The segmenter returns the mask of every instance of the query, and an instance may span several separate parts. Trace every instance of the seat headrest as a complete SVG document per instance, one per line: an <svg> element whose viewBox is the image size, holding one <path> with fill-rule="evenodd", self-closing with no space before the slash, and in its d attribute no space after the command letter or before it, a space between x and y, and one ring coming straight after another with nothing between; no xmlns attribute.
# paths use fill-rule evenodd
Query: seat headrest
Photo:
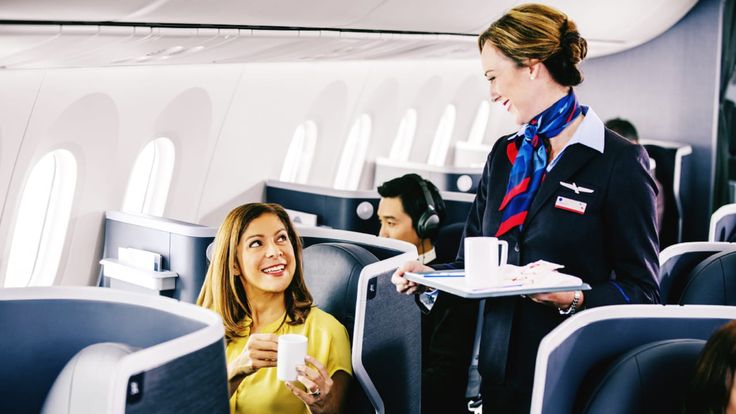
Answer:
<svg viewBox="0 0 736 414"><path fill-rule="evenodd" d="M604 372L601 380L583 406L583 412L591 414L600 413L644 413L661 412L671 413L680 412L694 369L698 357L706 341L699 339L672 339L650 343L638 347L617 358Z"/></svg>
<svg viewBox="0 0 736 414"><path fill-rule="evenodd" d="M441 263L454 261L457 255L465 226L465 222L459 222L443 225L439 230L435 242L436 261Z"/></svg>
<svg viewBox="0 0 736 414"><path fill-rule="evenodd" d="M102 413L115 411L111 406L115 376L117 371L117 366L121 359L135 351L133 347L119 343L97 343L84 348L69 360L55 380L45 400L41 414L68 414L85 412L94 413Z"/></svg>
<svg viewBox="0 0 736 414"><path fill-rule="evenodd" d="M331 314L345 326L352 338L356 297L359 278L360 274L364 267L378 261L374 255L362 247L346 243L323 243L312 245L303 250L304 275L306 284L314 299L316 305L321 309Z"/></svg>
<svg viewBox="0 0 736 414"><path fill-rule="evenodd" d="M716 253L703 261L693 269L688 278L688 282L682 292L679 303L684 304L725 305L736 306L736 251Z"/></svg>

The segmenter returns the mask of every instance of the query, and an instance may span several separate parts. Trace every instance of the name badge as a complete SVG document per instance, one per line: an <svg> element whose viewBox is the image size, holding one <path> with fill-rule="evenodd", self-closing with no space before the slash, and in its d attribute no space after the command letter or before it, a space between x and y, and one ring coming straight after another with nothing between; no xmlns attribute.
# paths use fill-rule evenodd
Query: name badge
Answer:
<svg viewBox="0 0 736 414"><path fill-rule="evenodd" d="M561 209L573 212L579 214L584 214L587 204L583 202L567 198L566 197L558 196L556 200L555 207Z"/></svg>

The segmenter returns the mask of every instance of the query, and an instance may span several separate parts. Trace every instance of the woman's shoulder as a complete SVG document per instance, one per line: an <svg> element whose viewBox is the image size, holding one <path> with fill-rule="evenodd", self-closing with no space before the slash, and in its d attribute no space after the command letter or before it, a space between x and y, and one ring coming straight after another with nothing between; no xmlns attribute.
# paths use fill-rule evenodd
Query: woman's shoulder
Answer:
<svg viewBox="0 0 736 414"><path fill-rule="evenodd" d="M313 325L319 327L333 327L335 328L343 326L334 316L327 312L326 312L315 306L311 308L311 309L307 318L306 323L309 325Z"/></svg>

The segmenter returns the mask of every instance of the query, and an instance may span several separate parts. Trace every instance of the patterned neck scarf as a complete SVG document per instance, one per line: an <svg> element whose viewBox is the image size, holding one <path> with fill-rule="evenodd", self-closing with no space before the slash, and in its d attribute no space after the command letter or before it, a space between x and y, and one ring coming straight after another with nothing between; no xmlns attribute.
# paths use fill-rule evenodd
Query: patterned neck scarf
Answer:
<svg viewBox="0 0 736 414"><path fill-rule="evenodd" d="M510 174L506 194L498 210L504 212L496 237L503 235L515 227L523 225L533 198L544 178L548 159L548 140L556 136L563 130L581 113L582 109L578 102L571 88L567 95L536 116L525 126L523 136L517 136L513 145L508 145L507 154L513 165Z"/></svg>

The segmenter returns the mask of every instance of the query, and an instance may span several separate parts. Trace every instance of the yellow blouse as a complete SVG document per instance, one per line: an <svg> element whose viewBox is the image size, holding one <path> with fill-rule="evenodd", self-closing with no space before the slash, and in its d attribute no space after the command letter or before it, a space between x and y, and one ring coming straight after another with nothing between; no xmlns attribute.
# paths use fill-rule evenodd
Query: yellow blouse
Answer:
<svg viewBox="0 0 736 414"><path fill-rule="evenodd" d="M304 324L294 325L282 324L283 317L260 329L258 333L293 334L302 334L308 337L307 353L323 364L331 378L339 369L352 375L349 338L346 328L331 315L313 306ZM307 406L290 391L282 381L278 380L276 366L260 369L243 380L236 391L230 399L230 413L243 414L279 413L288 414L310 414ZM248 339L249 333L245 337L232 339L226 346L226 357L229 364L241 353ZM242 324L249 326L252 322L246 317Z"/></svg>

